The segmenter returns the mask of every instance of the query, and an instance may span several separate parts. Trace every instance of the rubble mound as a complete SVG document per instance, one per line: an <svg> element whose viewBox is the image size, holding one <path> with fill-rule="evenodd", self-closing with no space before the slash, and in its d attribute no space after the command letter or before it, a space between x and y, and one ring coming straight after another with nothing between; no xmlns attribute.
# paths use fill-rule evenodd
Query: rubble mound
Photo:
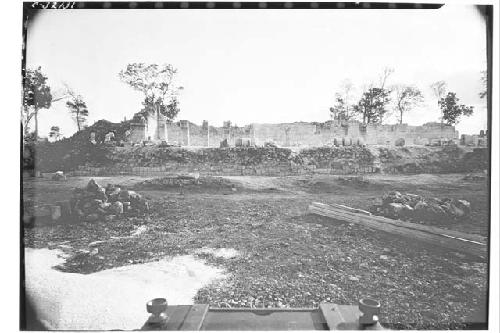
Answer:
<svg viewBox="0 0 500 333"><path fill-rule="evenodd" d="M471 206L469 202L465 200L461 200L446 198L441 199L437 198L427 198L419 195L407 193L403 194L397 191L391 191L383 195L381 205L374 205L369 210L374 214L384 216L390 218L411 221L424 221L451 222L460 219L466 218L471 213Z"/></svg>
<svg viewBox="0 0 500 333"><path fill-rule="evenodd" d="M85 221L95 221L103 219L109 221L123 215L140 215L149 211L149 204L142 196L134 191L123 189L116 185L109 184L104 188L91 179L85 188L75 188L70 203L71 211L74 216Z"/></svg>
<svg viewBox="0 0 500 333"><path fill-rule="evenodd" d="M222 177L206 176L200 176L196 173L192 173L188 174L174 175L167 177L162 177L145 180L134 185L134 189L141 190L177 190L188 189L194 191L237 191L237 186L231 181Z"/></svg>

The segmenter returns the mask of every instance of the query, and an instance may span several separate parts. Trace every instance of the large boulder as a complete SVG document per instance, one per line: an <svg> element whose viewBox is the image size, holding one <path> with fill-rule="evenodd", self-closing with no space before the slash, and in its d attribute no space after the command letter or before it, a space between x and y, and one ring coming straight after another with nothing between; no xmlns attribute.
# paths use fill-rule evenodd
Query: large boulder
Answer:
<svg viewBox="0 0 500 333"><path fill-rule="evenodd" d="M94 179L91 179L88 183L85 189L87 191L92 193L96 193L100 187L95 181Z"/></svg>
<svg viewBox="0 0 500 333"><path fill-rule="evenodd" d="M123 214L124 210L122 202L118 201L116 201L111 204L108 210L110 212L114 215L119 215Z"/></svg>
<svg viewBox="0 0 500 333"><path fill-rule="evenodd" d="M387 205L386 204L385 212L386 216L394 218L399 218L402 214L405 208L405 205L400 203L394 203L394 202Z"/></svg>

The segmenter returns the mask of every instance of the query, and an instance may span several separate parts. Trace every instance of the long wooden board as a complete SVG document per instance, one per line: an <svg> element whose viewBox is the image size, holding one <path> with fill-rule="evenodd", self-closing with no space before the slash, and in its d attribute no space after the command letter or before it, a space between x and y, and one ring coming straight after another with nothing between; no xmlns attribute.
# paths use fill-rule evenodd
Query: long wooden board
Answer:
<svg viewBox="0 0 500 333"><path fill-rule="evenodd" d="M309 212L315 214L343 221L364 225L374 229L381 230L389 233L420 240L431 244L436 245L452 250L484 258L487 254L487 242L485 238L477 235L471 235L449 230L396 220L386 218L372 215L365 211L359 210L346 206L333 204L329 205L317 202L313 202L309 207Z"/></svg>

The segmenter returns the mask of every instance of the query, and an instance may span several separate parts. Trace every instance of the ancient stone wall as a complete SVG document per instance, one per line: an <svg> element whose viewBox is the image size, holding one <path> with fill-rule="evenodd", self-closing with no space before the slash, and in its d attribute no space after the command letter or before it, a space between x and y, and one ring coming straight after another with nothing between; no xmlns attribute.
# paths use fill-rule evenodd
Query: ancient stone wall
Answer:
<svg viewBox="0 0 500 333"><path fill-rule="evenodd" d="M443 125L436 123L429 123L422 126L410 126L406 124L384 125L369 124L364 125L356 121L345 122L337 121L330 121L323 123L308 123L304 122L273 124L253 124L242 127L231 126L227 121L223 127L208 126L207 122L200 126L185 120L167 124L165 137L162 121L160 128L160 136L162 141L166 138L167 142L183 146L204 147L219 147L222 140L226 140L230 146L235 146L239 139L249 139L258 146L262 146L267 142L272 142L282 147L316 147L338 145L395 145L398 140L404 142L404 145L425 145L439 139L458 140L458 133L453 126ZM151 137L152 141L157 141L156 137L153 132L157 130L155 126L156 122L149 118L144 130L135 124L132 128L131 142L140 142ZM145 137L141 140L137 139Z"/></svg>
<svg viewBox="0 0 500 333"><path fill-rule="evenodd" d="M117 175L124 174L148 176L159 176L184 172L197 172L208 175L244 175L283 176L307 173L348 174L379 173L436 173L467 172L486 169L488 165L488 148L464 148L455 146L445 147L363 147L359 146L306 148L296 152L286 148L203 148L191 149L153 146L117 147L95 147L90 145L83 150L79 150L74 154L68 154L57 159L53 157L57 150L50 152L53 146L45 146L45 153L36 155L38 170L42 172L54 172L60 170L78 175Z"/></svg>

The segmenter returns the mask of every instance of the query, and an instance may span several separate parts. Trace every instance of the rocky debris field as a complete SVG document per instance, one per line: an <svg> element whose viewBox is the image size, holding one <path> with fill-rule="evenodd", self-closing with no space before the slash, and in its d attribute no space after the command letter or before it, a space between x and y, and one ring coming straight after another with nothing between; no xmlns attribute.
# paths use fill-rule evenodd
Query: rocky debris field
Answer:
<svg viewBox="0 0 500 333"><path fill-rule="evenodd" d="M397 191L392 191L383 195L381 205L374 205L370 207L370 211L374 214L384 216L389 218L420 222L424 221L432 223L432 221L450 222L450 223L459 219L464 219L468 218L471 212L471 203L465 200L446 198L427 198L419 195L407 193L403 194Z"/></svg>
<svg viewBox="0 0 500 333"><path fill-rule="evenodd" d="M73 195L70 201L70 210L73 217L87 221L96 221L100 219L110 221L125 214L128 215L146 214L149 210L148 202L139 194L131 190L123 189L116 185L109 184L104 188L91 179L85 188L74 188Z"/></svg>
<svg viewBox="0 0 500 333"><path fill-rule="evenodd" d="M473 230L472 225L488 225L486 209L487 197L486 187L478 182L461 183L462 175L451 176L367 178L369 186L361 186L332 177L308 180L298 188L296 178L276 178L271 181L280 185L277 191L230 191L226 193L186 189L183 194L157 189L136 190L151 205L147 217L126 216L110 221L98 220L93 222L81 221L25 229L25 246L39 248L56 246L68 254L65 264L57 268L64 271L84 274L121 266L154 261L167 257L185 254L193 254L224 270L228 278L201 289L195 298L195 303L206 303L218 307L317 307L320 302L356 304L360 297L374 297L382 302L381 322L392 329L463 329L469 316L479 309L487 292L487 263L453 252L396 237L355 225L307 214L307 206L313 201L342 204L365 210L380 198L381 189L391 188L399 190L405 188L424 197L450 197L450 192L471 202L471 220L463 226ZM206 249L233 249L237 255L226 257L199 250ZM329 184L329 188L315 186L315 182ZM313 185L311 192L304 190ZM459 223L449 226L455 229Z"/></svg>

